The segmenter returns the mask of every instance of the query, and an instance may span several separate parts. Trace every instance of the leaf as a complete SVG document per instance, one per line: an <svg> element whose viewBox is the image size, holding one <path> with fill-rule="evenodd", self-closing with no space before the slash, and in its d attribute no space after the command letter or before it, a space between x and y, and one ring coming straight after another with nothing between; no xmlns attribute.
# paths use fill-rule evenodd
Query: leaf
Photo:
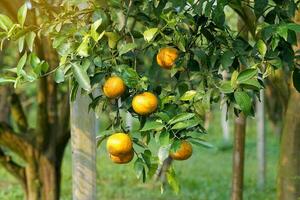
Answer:
<svg viewBox="0 0 300 200"><path fill-rule="evenodd" d="M197 126L199 124L198 120L192 119L193 120L189 120L182 122L178 122L170 129L176 130L190 128Z"/></svg>
<svg viewBox="0 0 300 200"><path fill-rule="evenodd" d="M254 11L257 18L258 18L262 15L263 15L264 12L266 7L267 7L268 3L268 0L255 0L254 3Z"/></svg>
<svg viewBox="0 0 300 200"><path fill-rule="evenodd" d="M23 27L26 17L27 13L27 7L26 3L24 4L23 5L23 6L19 8L17 17L18 19L19 24Z"/></svg>
<svg viewBox="0 0 300 200"><path fill-rule="evenodd" d="M142 159L140 158L139 158L135 161L134 166L134 167L136 174L136 175L138 179L142 176L144 168L144 164Z"/></svg>
<svg viewBox="0 0 300 200"><path fill-rule="evenodd" d="M256 44L259 54L263 57L264 57L267 51L267 47L263 40L258 40L258 42Z"/></svg>
<svg viewBox="0 0 300 200"><path fill-rule="evenodd" d="M30 33L26 34L26 41L28 49L32 52L33 48L34 40L36 36L36 33L34 32L28 32Z"/></svg>
<svg viewBox="0 0 300 200"><path fill-rule="evenodd" d="M79 56L85 57L89 56L88 50L89 48L88 44L89 46L89 41L90 39L88 35L84 37L82 42L79 47L78 46L77 52Z"/></svg>
<svg viewBox="0 0 300 200"><path fill-rule="evenodd" d="M27 58L27 52L24 53L24 54L20 59L17 65L17 72L18 76L21 76L23 69L23 68L25 65Z"/></svg>
<svg viewBox="0 0 300 200"><path fill-rule="evenodd" d="M165 146L169 145L170 140L170 136L168 132L164 131L160 133L159 138L159 142L161 146Z"/></svg>
<svg viewBox="0 0 300 200"><path fill-rule="evenodd" d="M10 83L15 83L16 79L17 78L11 77L0 77L0 84L1 84L5 83L3 84Z"/></svg>
<svg viewBox="0 0 300 200"><path fill-rule="evenodd" d="M164 126L161 122L155 121L147 121L144 126L140 131L144 132L143 131L157 130L161 130Z"/></svg>
<svg viewBox="0 0 300 200"><path fill-rule="evenodd" d="M213 148L215 147L211 144L207 142L200 138L192 138L188 140L191 142L191 143L196 145L199 146L207 148Z"/></svg>
<svg viewBox="0 0 300 200"><path fill-rule="evenodd" d="M224 52L222 56L221 55L221 59L220 61L223 67L223 68L227 68L231 66L235 57L235 56L232 51L228 50L229 51Z"/></svg>
<svg viewBox="0 0 300 200"><path fill-rule="evenodd" d="M56 83L60 83L64 82L64 71L60 68L58 68L55 72L55 78L54 78Z"/></svg>
<svg viewBox="0 0 300 200"><path fill-rule="evenodd" d="M245 92L243 91L237 91L234 93L234 97L236 102L239 106L242 111L243 111L245 115L249 115L251 111L252 104L250 96Z"/></svg>
<svg viewBox="0 0 300 200"><path fill-rule="evenodd" d="M240 84L241 83L250 79L257 75L257 69L246 69L239 73L238 78L237 76L237 80Z"/></svg>
<svg viewBox="0 0 300 200"><path fill-rule="evenodd" d="M191 91L187 91L181 96L180 100L183 101L191 101L193 99L197 92L195 91L197 90L189 90Z"/></svg>
<svg viewBox="0 0 300 200"><path fill-rule="evenodd" d="M228 93L232 93L234 92L234 88L232 88L232 86L231 81L223 81L219 87L219 88L221 92L226 94Z"/></svg>
<svg viewBox="0 0 300 200"><path fill-rule="evenodd" d="M74 76L78 83L80 87L89 92L91 91L91 89L90 80L88 75L86 71L84 71L82 67L76 63L71 63L73 67L73 70Z"/></svg>
<svg viewBox="0 0 300 200"><path fill-rule="evenodd" d="M300 24L293 23L290 23L286 24L286 26L289 30L296 31L294 32L299 33L300 31Z"/></svg>
<svg viewBox="0 0 300 200"><path fill-rule="evenodd" d="M128 44L122 45L119 49L119 55L122 55L136 48L137 46L138 45L134 43L130 43Z"/></svg>
<svg viewBox="0 0 300 200"><path fill-rule="evenodd" d="M153 38L157 32L158 30L158 28L151 28L147 30L143 33L144 39L148 42L150 42Z"/></svg>
<svg viewBox="0 0 300 200"><path fill-rule="evenodd" d="M175 171L174 171L173 167L170 167L168 171L167 172L166 177L167 175L167 180L171 187L177 195L179 193L180 189L179 183L176 177Z"/></svg>
<svg viewBox="0 0 300 200"><path fill-rule="evenodd" d="M108 38L108 44L111 49L112 49L116 48L117 44L118 40L119 42L120 37L118 33L112 32L105 32L105 34Z"/></svg>
<svg viewBox="0 0 300 200"><path fill-rule="evenodd" d="M8 31L13 25L13 23L9 17L5 15L1 14L0 15L0 28L6 31Z"/></svg>
<svg viewBox="0 0 300 200"><path fill-rule="evenodd" d="M242 87L254 90L258 90L263 88L263 87L259 82L257 79L249 79L251 80L243 81L241 84Z"/></svg>
<svg viewBox="0 0 300 200"><path fill-rule="evenodd" d="M23 36L19 38L18 41L18 48L20 53L23 51L24 45L25 36Z"/></svg>
<svg viewBox="0 0 300 200"><path fill-rule="evenodd" d="M96 21L91 25L91 37L97 42L104 36L105 32L104 30L100 35L97 31L98 27L101 25L102 21L102 19L100 19Z"/></svg>
<svg viewBox="0 0 300 200"><path fill-rule="evenodd" d="M293 84L297 91L300 92L300 69L296 68L293 72Z"/></svg>
<svg viewBox="0 0 300 200"><path fill-rule="evenodd" d="M173 125L171 124L175 124L175 123L187 120L192 118L196 115L193 113L183 113L179 114L174 117L170 120L169 120L168 124Z"/></svg>

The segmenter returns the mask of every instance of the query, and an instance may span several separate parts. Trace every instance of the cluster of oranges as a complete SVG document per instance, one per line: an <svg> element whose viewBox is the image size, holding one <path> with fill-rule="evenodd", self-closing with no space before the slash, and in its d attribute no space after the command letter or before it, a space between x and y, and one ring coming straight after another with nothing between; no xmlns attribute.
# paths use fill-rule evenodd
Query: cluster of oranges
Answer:
<svg viewBox="0 0 300 200"><path fill-rule="evenodd" d="M134 155L133 143L131 138L128 134L124 133L115 133L109 137L107 141L107 150L109 153L110 159L115 163L120 164L124 164L129 162L133 159ZM149 92L143 92L133 97L132 103L132 107L135 112L140 115L146 116L156 111L158 104L158 99L153 93ZM105 96L112 99L120 97L126 91L126 86L123 80L119 77L114 75L106 80L103 86L103 92ZM165 69L171 69L175 62L178 56L178 50L174 48L170 47L166 47L159 50L156 59L158 65ZM170 157L176 160L185 160L189 158L192 154L192 147L190 143L184 140L180 142L180 146L176 152L170 152Z"/></svg>

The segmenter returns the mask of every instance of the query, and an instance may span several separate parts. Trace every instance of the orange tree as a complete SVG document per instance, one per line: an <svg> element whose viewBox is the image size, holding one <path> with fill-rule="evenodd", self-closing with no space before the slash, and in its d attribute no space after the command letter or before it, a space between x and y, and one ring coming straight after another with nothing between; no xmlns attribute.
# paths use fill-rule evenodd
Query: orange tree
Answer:
<svg viewBox="0 0 300 200"><path fill-rule="evenodd" d="M159 165L171 157L182 159L188 158L193 151L190 144L208 146L201 138L201 134L206 133L203 124L205 113L210 110L212 104L220 100L221 93L225 93L224 103L231 107L237 115L241 112L248 116L254 116L253 99L264 86L263 80L277 69L282 69L288 73L293 72L294 86L299 89L300 70L294 61L296 56L292 46L297 43L296 34L300 28L290 20L298 7L298 3L292 0L280 1L259 0L252 2L237 0L209 0L205 1L155 0L142 1L132 0L117 1L113 0L100 0L96 1L88 0L55 1L49 2L36 0L24 5L20 8L15 22L5 15L0 15L0 23L2 43L8 40L17 42L21 57L16 67L11 69L1 77L0 82L13 82L15 87L25 82L34 81L46 76L54 76L57 83L70 82L70 98L75 101L77 92L81 90L81 95L89 95L92 101L88 109L94 109L97 113L107 109L111 111L111 123L105 132L101 133L100 142L115 133L128 133L135 146L124 155L114 154L107 148L115 162L126 163L132 159L132 152L135 152L134 169L143 180L154 175ZM52 46L58 53L60 62L54 69L49 70L46 60L37 56L34 42L44 37L51 38ZM243 28L249 30L251 37L247 42L231 24L227 23L224 9L231 7L246 24ZM131 116L139 120L139 129L130 131L119 113L122 111L129 112ZM175 190L179 189L175 180L173 167L166 171L169 182ZM26 19L28 8L40 20L30 23ZM157 156L148 145L151 140L156 141L160 147ZM225 69L230 75L230 80L223 80L221 73Z"/></svg>

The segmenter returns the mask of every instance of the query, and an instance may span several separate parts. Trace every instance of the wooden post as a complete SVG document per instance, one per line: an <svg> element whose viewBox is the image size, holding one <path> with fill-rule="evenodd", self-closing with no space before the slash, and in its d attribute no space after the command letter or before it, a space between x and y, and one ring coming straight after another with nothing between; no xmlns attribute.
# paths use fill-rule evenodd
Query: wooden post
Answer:
<svg viewBox="0 0 300 200"><path fill-rule="evenodd" d="M265 184L265 173L266 169L265 164L266 166L265 153L265 143L266 145L265 138L265 118L264 113L265 115L264 102L264 90L261 90L260 93L260 99L261 101L256 100L256 107L257 127L257 155L258 165L257 184L260 189L263 189Z"/></svg>
<svg viewBox="0 0 300 200"><path fill-rule="evenodd" d="M96 154L95 115L93 111L88 112L88 107L90 100L87 95L83 96L81 94L77 94L77 97L75 101L71 103L71 134L72 156L72 167L73 200L96 200Z"/></svg>

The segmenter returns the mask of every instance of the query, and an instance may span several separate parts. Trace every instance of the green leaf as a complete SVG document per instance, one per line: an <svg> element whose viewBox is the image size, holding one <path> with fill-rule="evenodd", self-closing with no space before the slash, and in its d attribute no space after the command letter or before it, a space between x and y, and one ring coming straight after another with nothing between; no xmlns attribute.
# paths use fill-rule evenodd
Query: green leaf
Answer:
<svg viewBox="0 0 300 200"><path fill-rule="evenodd" d="M24 44L25 36L23 36L19 38L18 41L18 47L20 54L22 52L24 48Z"/></svg>
<svg viewBox="0 0 300 200"><path fill-rule="evenodd" d="M197 90L188 90L190 91L186 91L180 98L181 101L191 101L193 99L197 92L195 91Z"/></svg>
<svg viewBox="0 0 300 200"><path fill-rule="evenodd" d="M218 87L222 93L229 94L227 93L232 93L234 92L234 88L232 86L231 81L223 81L219 87Z"/></svg>
<svg viewBox="0 0 300 200"><path fill-rule="evenodd" d="M86 35L83 39L82 43L80 45L77 50L79 56L85 57L89 56L88 50L89 48L89 41L90 39L88 35Z"/></svg>
<svg viewBox="0 0 300 200"><path fill-rule="evenodd" d="M258 51L262 58L263 57L264 57L267 51L267 47L263 40L258 40L258 42L256 44Z"/></svg>
<svg viewBox="0 0 300 200"><path fill-rule="evenodd" d="M160 133L159 138L159 142L161 146L165 146L169 145L170 141L170 136L168 132L164 131Z"/></svg>
<svg viewBox="0 0 300 200"><path fill-rule="evenodd" d="M86 71L84 71L82 67L77 63L71 63L73 67L73 70L74 76L78 83L80 87L89 92L91 91L91 89L90 80L88 75Z"/></svg>
<svg viewBox="0 0 300 200"><path fill-rule="evenodd" d="M143 33L144 39L148 42L150 42L153 38L157 32L158 30L158 28L151 28L147 30Z"/></svg>
<svg viewBox="0 0 300 200"><path fill-rule="evenodd" d="M8 31L13 25L13 23L9 17L5 15L1 14L0 15L0 28L6 31Z"/></svg>
<svg viewBox="0 0 300 200"><path fill-rule="evenodd" d="M213 148L215 147L211 144L207 142L200 138L190 138L192 139L188 139L191 143L201 147L209 148Z"/></svg>
<svg viewBox="0 0 300 200"><path fill-rule="evenodd" d="M19 8L17 17L18 19L19 24L23 27L26 17L27 13L27 7L26 3L24 4L23 5L23 6Z"/></svg>
<svg viewBox="0 0 300 200"><path fill-rule="evenodd" d="M20 59L17 65L17 72L18 76L21 76L23 69L23 68L25 65L27 58L27 52L24 53L24 54Z"/></svg>
<svg viewBox="0 0 300 200"><path fill-rule="evenodd" d="M100 35L97 31L98 27L101 25L102 21L102 19L100 19L96 21L91 25L91 37L97 42L104 36L105 32L104 30Z"/></svg>
<svg viewBox="0 0 300 200"><path fill-rule="evenodd" d="M144 126L140 131L144 132L143 131L157 130L161 130L164 126L161 122L155 121L147 121Z"/></svg>
<svg viewBox="0 0 300 200"><path fill-rule="evenodd" d="M221 57L221 61L220 61L223 67L223 68L227 68L231 66L235 57L235 56L232 51L228 50L229 51L224 52L222 56Z"/></svg>
<svg viewBox="0 0 300 200"><path fill-rule="evenodd" d="M180 189L179 183L176 177L175 171L174 171L173 167L170 167L168 171L167 172L166 177L167 175L167 180L171 187L177 195L179 193Z"/></svg>
<svg viewBox="0 0 300 200"><path fill-rule="evenodd" d="M187 120L192 118L196 115L193 113L183 113L179 114L174 117L170 120L169 120L168 124L173 125L171 124L175 124L175 123Z"/></svg>
<svg viewBox="0 0 300 200"><path fill-rule="evenodd" d="M139 158L135 161L134 166L135 172L138 179L142 176L144 168L144 164L142 159L140 158Z"/></svg>
<svg viewBox="0 0 300 200"><path fill-rule="evenodd" d="M266 8L268 4L268 0L255 0L254 3L254 9L256 17L258 18L264 13L265 9Z"/></svg>
<svg viewBox="0 0 300 200"><path fill-rule="evenodd" d="M300 92L300 69L296 68L293 73L293 84L297 91Z"/></svg>
<svg viewBox="0 0 300 200"><path fill-rule="evenodd" d="M257 75L257 69L245 69L247 70L242 70L244 71L240 72L237 78L238 83L244 83L242 82L247 81Z"/></svg>
<svg viewBox="0 0 300 200"><path fill-rule="evenodd" d="M241 83L241 87L254 90L258 90L263 88L263 87L259 82L257 79L249 79L251 80L244 81Z"/></svg>
<svg viewBox="0 0 300 200"><path fill-rule="evenodd" d="M56 83L60 83L64 82L64 71L60 68L58 68L55 72L55 78L54 78Z"/></svg>
<svg viewBox="0 0 300 200"><path fill-rule="evenodd" d="M108 40L108 44L111 49L117 48L116 47L118 42L120 38L119 34L114 32L105 32L106 37L107 35Z"/></svg>
<svg viewBox="0 0 300 200"><path fill-rule="evenodd" d="M15 83L16 79L17 78L11 77L0 77L0 84L13 83Z"/></svg>
<svg viewBox="0 0 300 200"><path fill-rule="evenodd" d="M170 148L170 152L174 152L173 153L180 149L181 144L181 140L175 139L172 144Z"/></svg>
<svg viewBox="0 0 300 200"><path fill-rule="evenodd" d="M131 43L123 45L119 48L119 55L122 55L130 51L134 50L137 46L138 45L134 43Z"/></svg>
<svg viewBox="0 0 300 200"><path fill-rule="evenodd" d="M286 26L289 30L296 31L294 32L299 33L300 31L300 24L292 23L288 23L290 24L286 24Z"/></svg>
<svg viewBox="0 0 300 200"><path fill-rule="evenodd" d="M36 36L36 33L34 32L28 32L30 33L26 34L26 42L29 50L32 52L33 48L34 40Z"/></svg>
<svg viewBox="0 0 300 200"><path fill-rule="evenodd" d="M197 126L199 123L199 121L194 119L190 120L188 120L183 122L181 121L182 122L178 122L170 129L177 130L183 129L190 128Z"/></svg>
<svg viewBox="0 0 300 200"><path fill-rule="evenodd" d="M237 91L234 93L234 97L236 102L239 106L242 111L243 111L245 115L249 115L251 111L252 104L250 96L246 93L248 92L241 91Z"/></svg>

